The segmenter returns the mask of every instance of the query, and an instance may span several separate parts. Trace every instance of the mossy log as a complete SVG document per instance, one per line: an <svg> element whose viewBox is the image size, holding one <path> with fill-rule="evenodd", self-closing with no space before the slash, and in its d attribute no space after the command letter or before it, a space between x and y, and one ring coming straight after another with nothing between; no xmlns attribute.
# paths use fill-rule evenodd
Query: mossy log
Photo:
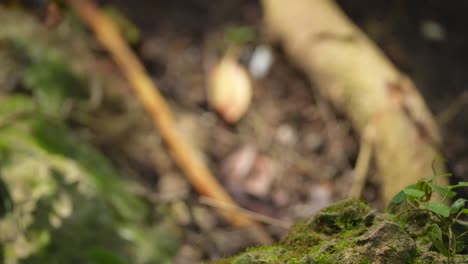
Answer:
<svg viewBox="0 0 468 264"><path fill-rule="evenodd" d="M383 199L388 202L399 190L421 178L433 175L431 165L437 156L437 151L441 141L437 126L423 99L410 79L402 73L387 59L383 53L339 8L332 0L297 0L292 2L280 0L262 0L266 25L273 40L279 41L293 61L297 63L316 85L321 94L347 115L362 138L370 142L378 171L378 179L382 184Z"/></svg>

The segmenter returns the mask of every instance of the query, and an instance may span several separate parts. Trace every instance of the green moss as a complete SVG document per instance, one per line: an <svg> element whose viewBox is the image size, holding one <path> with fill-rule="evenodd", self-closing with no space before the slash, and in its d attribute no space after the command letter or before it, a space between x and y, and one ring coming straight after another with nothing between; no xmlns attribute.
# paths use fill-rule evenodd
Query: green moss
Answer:
<svg viewBox="0 0 468 264"><path fill-rule="evenodd" d="M311 221L311 227L318 232L330 235L369 225L373 222L374 216L368 207L363 202L355 200L346 200L348 201L343 201L326 208L317 214Z"/></svg>
<svg viewBox="0 0 468 264"><path fill-rule="evenodd" d="M303 247L312 247L317 245L321 243L326 237L326 236L313 232L311 232L311 228L308 224L304 222L300 222L292 227L289 232L288 236L285 237L282 242L283 243L290 246Z"/></svg>
<svg viewBox="0 0 468 264"><path fill-rule="evenodd" d="M361 264L371 264L371 261L364 257L361 261Z"/></svg>
<svg viewBox="0 0 468 264"><path fill-rule="evenodd" d="M320 264L331 263L333 258L333 255L327 254L322 254L320 255L315 258L314 259L317 264Z"/></svg>
<svg viewBox="0 0 468 264"><path fill-rule="evenodd" d="M297 264L318 264L345 263L356 264L379 263L409 263L413 264L426 263L445 263L446 257L436 252L428 251L430 245L420 236L426 234L425 227L428 222L427 217L419 216L413 216L412 221L420 219L422 223L413 223L409 229L397 222L389 221L391 214L380 214L376 216L365 204L359 201L351 200L337 203L320 211L313 217L299 222L292 227L286 237L278 244L272 247L260 247L252 248L234 257L222 260L216 263L274 263ZM464 255L456 258L455 263L468 263ZM418 231L418 227L424 229Z"/></svg>
<svg viewBox="0 0 468 264"><path fill-rule="evenodd" d="M246 252L237 256L232 257L228 259L217 262L218 264L229 263L241 264L260 263L281 263L282 259L282 256L286 255L290 253L285 247L280 245L274 246L262 246L249 248Z"/></svg>

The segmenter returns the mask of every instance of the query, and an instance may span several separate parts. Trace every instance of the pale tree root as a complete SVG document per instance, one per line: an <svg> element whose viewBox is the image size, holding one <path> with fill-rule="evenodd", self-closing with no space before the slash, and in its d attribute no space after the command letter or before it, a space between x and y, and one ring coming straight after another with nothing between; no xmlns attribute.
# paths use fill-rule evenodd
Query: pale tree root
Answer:
<svg viewBox="0 0 468 264"><path fill-rule="evenodd" d="M370 124L375 135L371 142L363 142L364 158L358 172L365 175L365 161L369 159L371 148L377 171L376 179L381 182L383 199L387 202L400 190L422 178L432 175L431 164L437 156L437 150L440 146L441 139L435 122L424 101L411 80L403 74L385 57L383 53L339 8L333 0L297 0L293 1L275 0L262 0L267 29L272 39L281 43L289 56L297 63L316 85L321 95L328 99L339 110L347 115L362 138L366 129ZM439 184L446 185L446 179L441 179ZM444 171L441 164L439 171ZM356 186L354 192L359 191ZM361 185L363 179L359 179Z"/></svg>

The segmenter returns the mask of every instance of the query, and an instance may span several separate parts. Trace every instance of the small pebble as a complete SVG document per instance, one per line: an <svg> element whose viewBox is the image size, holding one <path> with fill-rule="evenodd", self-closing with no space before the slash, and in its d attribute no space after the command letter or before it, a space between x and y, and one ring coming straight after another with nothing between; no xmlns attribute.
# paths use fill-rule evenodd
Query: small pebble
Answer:
<svg viewBox="0 0 468 264"><path fill-rule="evenodd" d="M312 133L307 133L306 137L305 135L304 143L308 150L312 152L316 152L317 151L323 146L324 142L324 140L322 136L316 133L310 132Z"/></svg>
<svg viewBox="0 0 468 264"><path fill-rule="evenodd" d="M186 244L180 247L174 261L175 264L187 264L198 263L199 261L202 257L202 252L200 252L200 249L198 249L190 245Z"/></svg>
<svg viewBox="0 0 468 264"><path fill-rule="evenodd" d="M445 30L440 23L437 22L432 20L426 20L421 23L420 27L420 31L423 37L424 37L429 40L436 42L440 42L445 40L446 38L446 34Z"/></svg>
<svg viewBox="0 0 468 264"><path fill-rule="evenodd" d="M186 225L190 224L191 220L191 218L188 206L185 203L181 201L176 201L171 205L171 209L172 213L175 218L176 222L181 225Z"/></svg>
<svg viewBox="0 0 468 264"><path fill-rule="evenodd" d="M251 76L256 79L261 79L265 77L268 73L274 61L273 53L270 47L265 45L261 45L257 47L256 47L252 55L249 65L248 65Z"/></svg>
<svg viewBox="0 0 468 264"><path fill-rule="evenodd" d="M276 138L278 142L284 145L290 146L295 144L297 140L297 136L295 131L291 126L286 124L283 124L279 126L276 132Z"/></svg>
<svg viewBox="0 0 468 264"><path fill-rule="evenodd" d="M250 194L259 198L265 198L270 195L273 182L275 178L275 165L274 161L266 157L259 155L256 160L253 170L248 177L245 182L245 188L246 192Z"/></svg>
<svg viewBox="0 0 468 264"><path fill-rule="evenodd" d="M170 173L161 177L158 183L158 193L160 198L165 201L171 201L185 199L188 195L190 190L190 186L184 178L178 174Z"/></svg>
<svg viewBox="0 0 468 264"><path fill-rule="evenodd" d="M205 230L209 230L213 229L217 222L216 218L211 211L203 207L202 207L197 206L192 209L193 216L197 224L201 229Z"/></svg>

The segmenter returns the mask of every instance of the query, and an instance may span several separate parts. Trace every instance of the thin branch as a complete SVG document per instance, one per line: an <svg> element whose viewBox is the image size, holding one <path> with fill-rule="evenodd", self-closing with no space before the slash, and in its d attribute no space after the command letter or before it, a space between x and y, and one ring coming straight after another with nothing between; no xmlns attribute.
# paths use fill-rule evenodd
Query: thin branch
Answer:
<svg viewBox="0 0 468 264"><path fill-rule="evenodd" d="M199 198L200 203L219 209L229 211L233 211L241 213L247 215L249 218L254 219L259 222L262 222L269 225L276 226L280 227L284 229L288 229L291 227L291 223L286 222L261 214L242 208L234 205L221 202L222 201L215 200L205 196Z"/></svg>
<svg viewBox="0 0 468 264"><path fill-rule="evenodd" d="M437 115L436 118L437 121L440 126L444 126L446 125L455 118L457 114L459 114L463 107L464 106L468 104L468 91L463 91L460 95L456 97L455 101L449 105L446 109Z"/></svg>

